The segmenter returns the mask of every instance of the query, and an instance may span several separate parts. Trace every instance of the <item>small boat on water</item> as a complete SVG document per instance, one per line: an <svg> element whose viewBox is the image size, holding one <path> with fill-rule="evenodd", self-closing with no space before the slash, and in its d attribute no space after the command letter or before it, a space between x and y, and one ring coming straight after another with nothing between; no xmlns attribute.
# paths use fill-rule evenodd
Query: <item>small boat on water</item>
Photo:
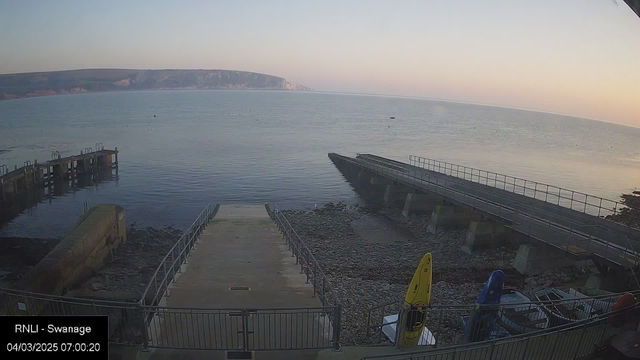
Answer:
<svg viewBox="0 0 640 360"><path fill-rule="evenodd" d="M589 299L585 299L558 289L552 288L542 290L534 294L535 300L542 302L542 306L549 317L550 322L550 326L558 326L581 320L587 319L599 313L591 307Z"/></svg>
<svg viewBox="0 0 640 360"><path fill-rule="evenodd" d="M499 323L513 335L525 333L544 329L549 326L549 319L542 307L536 304L532 304L529 298L517 291L505 289L501 298L500 305L505 305L498 312ZM511 306L508 304L514 304Z"/></svg>

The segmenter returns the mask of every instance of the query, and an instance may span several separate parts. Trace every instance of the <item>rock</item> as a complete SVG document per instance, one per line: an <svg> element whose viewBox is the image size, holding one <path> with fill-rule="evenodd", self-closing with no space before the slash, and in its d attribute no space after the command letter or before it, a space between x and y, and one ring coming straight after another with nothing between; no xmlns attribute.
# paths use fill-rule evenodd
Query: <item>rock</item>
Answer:
<svg viewBox="0 0 640 360"><path fill-rule="evenodd" d="M90 287L93 291L97 291L103 289L105 285L99 282L93 282L95 283L91 283Z"/></svg>

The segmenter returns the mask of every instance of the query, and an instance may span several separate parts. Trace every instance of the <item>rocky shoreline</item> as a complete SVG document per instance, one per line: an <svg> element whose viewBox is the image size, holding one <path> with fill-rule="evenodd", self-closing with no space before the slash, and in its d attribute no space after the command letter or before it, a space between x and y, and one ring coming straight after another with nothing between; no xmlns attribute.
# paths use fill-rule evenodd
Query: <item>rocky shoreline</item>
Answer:
<svg viewBox="0 0 640 360"><path fill-rule="evenodd" d="M433 274L432 305L473 304L492 270L501 269L506 273L506 285L519 289L527 294L544 287L565 285L584 277L586 270L576 267L560 269L530 277L519 274L511 265L518 250L515 246L477 252L470 256L460 250L466 235L466 230L449 231L434 235L426 231L430 215L421 215L405 219L397 209L375 208L352 205L330 203L315 210L289 210L284 213L317 259L342 303L343 311L341 338L343 345L367 345L381 342L379 334L373 329L367 337L367 321L371 308L388 303L399 304L404 297L407 287L420 260L425 253L431 252L433 257ZM454 343L461 340L462 334L460 316L465 314L453 311L446 314L436 334L440 344ZM397 310L395 305L373 311L371 314L376 320Z"/></svg>
<svg viewBox="0 0 640 360"><path fill-rule="evenodd" d="M138 301L161 260L182 235L183 231L170 226L158 229L150 227L142 229L136 229L135 224L127 229L127 241L119 247L113 255L97 273L65 294L66 296L100 298L111 298L124 301ZM53 249L61 239L15 238L0 238L0 285L9 286L24 275Z"/></svg>
<svg viewBox="0 0 640 360"><path fill-rule="evenodd" d="M74 289L68 295L79 297L99 297L103 294L109 294L116 300L139 301L149 281L163 258L180 237L184 231L169 226L158 229L150 227L143 229L138 229L131 227L127 229L127 241L119 247L113 257L107 261L103 267L96 274Z"/></svg>

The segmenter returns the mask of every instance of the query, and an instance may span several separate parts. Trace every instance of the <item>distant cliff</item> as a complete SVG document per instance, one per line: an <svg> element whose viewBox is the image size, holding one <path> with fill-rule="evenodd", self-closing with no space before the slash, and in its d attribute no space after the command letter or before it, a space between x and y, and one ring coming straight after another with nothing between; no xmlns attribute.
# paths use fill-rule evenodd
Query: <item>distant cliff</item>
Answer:
<svg viewBox="0 0 640 360"><path fill-rule="evenodd" d="M280 77L251 72L224 70L142 70L120 69L85 69L76 70L0 75L0 100L34 96L103 91L134 90L165 89L263 89L305 91L312 90L304 86L289 82L285 79Z"/></svg>

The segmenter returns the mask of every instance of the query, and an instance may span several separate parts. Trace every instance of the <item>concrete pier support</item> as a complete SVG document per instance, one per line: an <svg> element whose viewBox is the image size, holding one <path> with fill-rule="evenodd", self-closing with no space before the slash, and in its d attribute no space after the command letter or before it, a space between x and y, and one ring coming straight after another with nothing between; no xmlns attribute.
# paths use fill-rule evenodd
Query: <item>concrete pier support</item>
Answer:
<svg viewBox="0 0 640 360"><path fill-rule="evenodd" d="M413 189L405 186L399 185L386 185L385 192L383 198L383 202L385 206L392 207L403 207L408 193L412 193Z"/></svg>
<svg viewBox="0 0 640 360"><path fill-rule="evenodd" d="M574 265L577 263L561 253L544 247L537 247L525 244L520 246L515 259L512 265L519 273L526 275L531 275L547 269Z"/></svg>
<svg viewBox="0 0 640 360"><path fill-rule="evenodd" d="M404 217L408 217L413 214L420 214L429 213L433 212L436 207L443 205L443 198L429 194L407 193L402 213Z"/></svg>
<svg viewBox="0 0 640 360"><path fill-rule="evenodd" d="M470 212L462 208L451 206L438 206L432 211L431 219L428 230L434 234L436 234L446 230L457 229L462 229L468 227L472 221L481 221L481 215Z"/></svg>
<svg viewBox="0 0 640 360"><path fill-rule="evenodd" d="M77 162L77 173L80 174L85 173L91 170L90 159L88 158L84 158L82 159L78 159Z"/></svg>
<svg viewBox="0 0 640 360"><path fill-rule="evenodd" d="M69 166L69 162L61 162L61 163L53 165L53 170L54 178L56 179L60 179L64 180L68 172Z"/></svg>
<svg viewBox="0 0 640 360"><path fill-rule="evenodd" d="M603 290L616 293L625 291L629 289L628 287L630 279L629 275L617 274L604 274L592 275L588 278L584 288L591 290Z"/></svg>
<svg viewBox="0 0 640 360"><path fill-rule="evenodd" d="M393 183L393 181L387 178L382 177L378 176L371 177L370 184L375 185L392 185Z"/></svg>
<svg viewBox="0 0 640 360"><path fill-rule="evenodd" d="M461 248L464 253L471 254L477 249L495 248L504 245L507 239L507 234L505 226L501 224L493 222L486 222L472 221L469 226L464 244Z"/></svg>
<svg viewBox="0 0 640 360"><path fill-rule="evenodd" d="M364 170L360 170L357 174L357 181L362 184L370 184L373 177L373 174L369 172Z"/></svg>

